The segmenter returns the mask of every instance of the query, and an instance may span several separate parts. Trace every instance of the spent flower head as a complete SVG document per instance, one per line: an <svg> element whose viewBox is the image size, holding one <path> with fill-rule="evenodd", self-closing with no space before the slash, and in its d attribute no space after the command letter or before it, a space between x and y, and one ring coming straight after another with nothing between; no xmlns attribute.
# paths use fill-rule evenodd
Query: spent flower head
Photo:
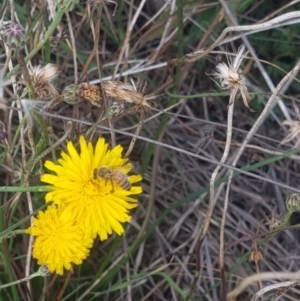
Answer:
<svg viewBox="0 0 300 301"><path fill-rule="evenodd" d="M54 85L52 83L56 78L58 74L58 66L53 64L48 63L48 64L43 67L41 66L29 67L28 70L29 74L35 93L39 100L49 100L54 98L58 96L58 92ZM27 93L26 89L25 87L25 93L23 94Z"/></svg>
<svg viewBox="0 0 300 301"><path fill-rule="evenodd" d="M120 81L105 80L101 82L101 87L106 96L110 98L114 101L119 101L125 103L123 104L131 105L133 111L140 111L138 110L147 111L152 108L149 101L154 100L158 96L154 94L149 94L147 95L144 93L146 88L146 82L145 82L139 78L135 81L131 78L129 83L124 83Z"/></svg>
<svg viewBox="0 0 300 301"><path fill-rule="evenodd" d="M223 89L231 90L235 90L240 92L245 106L250 109L248 105L248 101L251 100L247 90L246 81L245 77L241 74L240 66L243 60L248 52L245 53L245 46L242 44L239 48L236 56L232 62L232 59L227 57L228 64L223 62L219 63L216 67L216 71L212 75L216 78L220 80L220 84Z"/></svg>
<svg viewBox="0 0 300 301"><path fill-rule="evenodd" d="M60 206L64 206L64 212L68 216L82 224L88 237L94 237L98 234L101 240L106 240L113 231L120 235L124 232L122 223L129 222L131 218L129 214L129 210L137 206L137 200L130 196L141 193L142 189L140 185L131 185L142 180L141 175L132 175L128 176L129 171L133 168L132 164L122 157L122 147L119 145L110 150L104 139L100 137L94 149L91 143L86 141L84 137L80 135L80 151L78 152L72 142L67 143L67 153L62 152L57 164L51 161L45 161L45 167L56 174L43 174L40 180L51 185L51 190L46 196L46 202L53 202Z"/></svg>
<svg viewBox="0 0 300 301"><path fill-rule="evenodd" d="M77 222L73 219L60 208L53 204L47 208L45 212L39 211L37 218L34 218L33 225L26 230L26 233L33 235L35 239L33 246L33 257L37 259L39 265L46 265L51 273L55 272L61 275L64 269L71 270L73 264L79 265L89 254L89 249L92 245L92 239L86 236L81 224Z"/></svg>
<svg viewBox="0 0 300 301"><path fill-rule="evenodd" d="M86 101L96 106L101 107L102 97L101 99L100 91L97 86L86 83L83 83L79 84L72 84L65 87L62 93L62 100L71 105L73 105Z"/></svg>

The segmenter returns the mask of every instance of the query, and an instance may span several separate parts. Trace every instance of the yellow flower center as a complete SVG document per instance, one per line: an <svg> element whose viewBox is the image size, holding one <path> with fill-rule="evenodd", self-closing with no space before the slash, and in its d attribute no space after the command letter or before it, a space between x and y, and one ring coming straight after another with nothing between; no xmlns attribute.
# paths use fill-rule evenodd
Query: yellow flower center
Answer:
<svg viewBox="0 0 300 301"><path fill-rule="evenodd" d="M111 190L111 185L108 184L112 181L107 181L106 185L102 183L102 181L91 179L93 180L84 183L82 187L82 192L88 196L96 196L100 194L110 194L112 189Z"/></svg>

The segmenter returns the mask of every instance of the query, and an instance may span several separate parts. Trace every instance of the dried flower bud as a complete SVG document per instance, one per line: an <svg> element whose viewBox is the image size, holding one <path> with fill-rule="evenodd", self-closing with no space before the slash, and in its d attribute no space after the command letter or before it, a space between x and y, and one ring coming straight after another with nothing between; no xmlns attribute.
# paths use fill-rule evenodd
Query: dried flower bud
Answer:
<svg viewBox="0 0 300 301"><path fill-rule="evenodd" d="M72 11L79 2L78 0L58 0L56 1L57 7L58 9L64 11Z"/></svg>
<svg viewBox="0 0 300 301"><path fill-rule="evenodd" d="M118 101L114 101L111 106L108 112L108 116L111 117L115 117L120 115L124 113L125 109L125 106L123 102Z"/></svg>
<svg viewBox="0 0 300 301"><path fill-rule="evenodd" d="M38 272L42 277L46 277L51 275L51 273L46 265L44 265L40 267L38 271Z"/></svg>
<svg viewBox="0 0 300 301"><path fill-rule="evenodd" d="M292 212L296 212L300 210L300 194L296 193L293 193L288 196L286 200L286 206L288 211Z"/></svg>
<svg viewBox="0 0 300 301"><path fill-rule="evenodd" d="M101 99L100 92L99 90L96 86L85 83L83 83L78 85L74 84L65 87L62 93L63 100L67 103L73 105L86 101L90 102L92 104L100 107L101 105L100 101Z"/></svg>
<svg viewBox="0 0 300 301"><path fill-rule="evenodd" d="M271 216L266 216L266 220L265 224L269 226L269 228L271 231L276 229L280 226L281 222L281 219L273 214L269 215Z"/></svg>
<svg viewBox="0 0 300 301"><path fill-rule="evenodd" d="M23 27L18 23L12 23L10 22L4 26L3 35L3 40L6 45L11 49L14 50L18 50L24 48L26 44L28 38Z"/></svg>

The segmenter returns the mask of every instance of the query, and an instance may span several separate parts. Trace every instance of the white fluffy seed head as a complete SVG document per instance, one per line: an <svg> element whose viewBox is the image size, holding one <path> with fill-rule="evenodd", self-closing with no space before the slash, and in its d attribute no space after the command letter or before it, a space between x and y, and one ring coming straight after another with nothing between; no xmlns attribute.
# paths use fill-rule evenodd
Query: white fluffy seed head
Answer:
<svg viewBox="0 0 300 301"><path fill-rule="evenodd" d="M241 74L240 68L241 64L247 53L245 53L245 46L241 45L238 50L237 54L233 61L228 58L228 64L223 62L219 63L216 67L216 71L212 74L215 78L220 80L220 86L225 89L230 90L239 90L243 99L244 104L249 108L248 103L249 97L246 85L246 81L245 77Z"/></svg>

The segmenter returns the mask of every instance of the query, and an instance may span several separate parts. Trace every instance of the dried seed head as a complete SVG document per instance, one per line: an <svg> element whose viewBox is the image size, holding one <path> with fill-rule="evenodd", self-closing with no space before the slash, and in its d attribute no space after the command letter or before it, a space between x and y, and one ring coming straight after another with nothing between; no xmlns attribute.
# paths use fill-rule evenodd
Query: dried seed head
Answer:
<svg viewBox="0 0 300 301"><path fill-rule="evenodd" d="M153 94L145 95L144 92L146 85L141 83L139 78L136 84L131 78L131 84L127 83L124 83L120 81L111 81L109 80L101 82L101 87L106 96L107 97L111 97L113 100L122 102L132 105L136 111L141 110L146 111L152 108L148 101L156 98L157 96Z"/></svg>
<svg viewBox="0 0 300 301"><path fill-rule="evenodd" d="M269 226L269 228L271 231L277 229L278 227L281 223L281 219L273 214L270 214L272 215L266 217L266 221L265 224Z"/></svg>
<svg viewBox="0 0 300 301"><path fill-rule="evenodd" d="M252 250L249 257L249 261L253 262L257 262L262 260L263 259L263 255L262 255L261 251L256 248Z"/></svg>
<svg viewBox="0 0 300 301"><path fill-rule="evenodd" d="M233 62L229 57L228 60L228 65L223 62L219 63L216 67L216 71L212 75L216 78L220 80L220 84L222 88L229 90L235 89L240 91L243 101L245 106L250 109L247 102L251 99L249 95L247 90L246 81L245 77L241 73L240 66L247 53L248 52L244 53L245 49L245 45L241 45Z"/></svg>
<svg viewBox="0 0 300 301"><path fill-rule="evenodd" d="M288 211L292 212L296 212L300 211L300 194L298 193L293 193L288 196L286 200L286 206Z"/></svg>
<svg viewBox="0 0 300 301"><path fill-rule="evenodd" d="M99 89L96 86L85 83L78 84L80 85L73 84L65 87L62 93L63 100L67 103L73 105L80 103L84 101L87 101L96 106L101 107L101 100L102 100Z"/></svg>
<svg viewBox="0 0 300 301"><path fill-rule="evenodd" d="M3 26L4 27L2 35L3 37L3 41L10 49L15 50L19 50L25 47L28 38L24 29L19 23L14 23L10 22Z"/></svg>
<svg viewBox="0 0 300 301"><path fill-rule="evenodd" d="M53 98L58 96L58 92L57 90L52 83L55 78L57 77L58 73L58 66L50 63L43 67L39 66L32 67L28 69L31 81L36 94L40 101L41 100L48 100L53 99Z"/></svg>

